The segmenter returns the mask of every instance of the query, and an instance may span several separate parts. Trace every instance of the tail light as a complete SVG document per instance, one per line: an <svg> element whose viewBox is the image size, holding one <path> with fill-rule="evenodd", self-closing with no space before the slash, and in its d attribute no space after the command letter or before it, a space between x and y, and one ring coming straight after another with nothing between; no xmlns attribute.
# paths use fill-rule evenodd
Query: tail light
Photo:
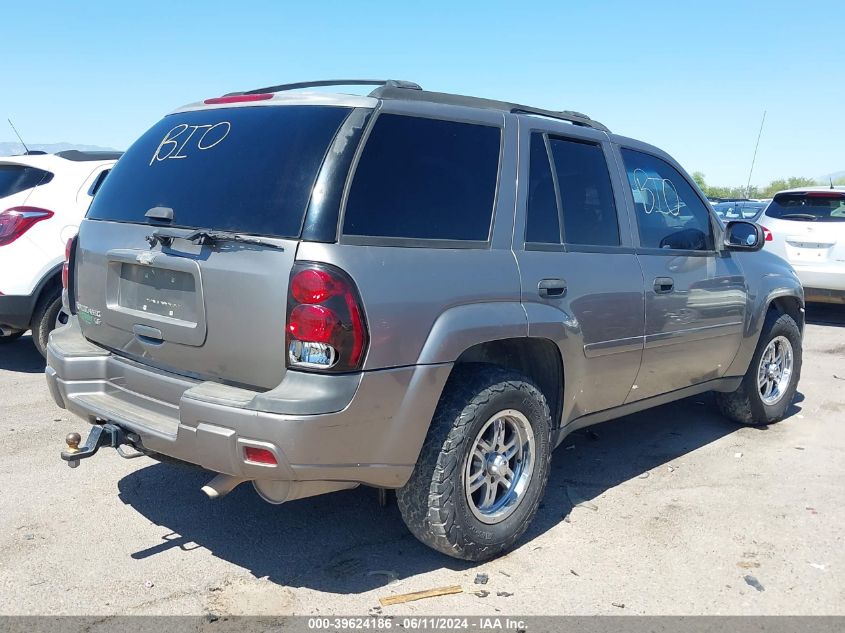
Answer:
<svg viewBox="0 0 845 633"><path fill-rule="evenodd" d="M286 341L288 351L287 362L289 367L339 372L354 371L361 367L368 342L368 333L360 298L355 284L345 272L331 265L310 263L297 263L292 271L288 294Z"/></svg>
<svg viewBox="0 0 845 633"><path fill-rule="evenodd" d="M33 225L40 221L48 219L54 215L52 211L35 207L19 206L5 210L0 215L0 246L8 245L16 240L29 230Z"/></svg>
<svg viewBox="0 0 845 633"><path fill-rule="evenodd" d="M75 237L69 239L66 244L65 251L65 258L63 263L61 277L63 290L68 290L69 286L69 272L71 256L76 238Z"/></svg>
<svg viewBox="0 0 845 633"><path fill-rule="evenodd" d="M773 235L771 231L764 226L761 225L764 235L764 240L767 242L773 241Z"/></svg>

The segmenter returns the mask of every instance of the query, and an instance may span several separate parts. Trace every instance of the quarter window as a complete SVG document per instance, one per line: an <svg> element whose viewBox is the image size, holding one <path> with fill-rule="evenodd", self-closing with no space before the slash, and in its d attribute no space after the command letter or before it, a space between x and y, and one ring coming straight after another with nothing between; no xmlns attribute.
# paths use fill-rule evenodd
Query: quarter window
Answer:
<svg viewBox="0 0 845 633"><path fill-rule="evenodd" d="M364 148L351 185L344 215L343 230L345 235L417 239L487 241L489 237L496 190L499 160L501 131L498 127L383 113L378 118Z"/></svg>
<svg viewBox="0 0 845 633"><path fill-rule="evenodd" d="M629 184L632 190L639 232L641 247L650 248L708 251L714 249L714 241L709 212L687 181L677 170L661 159L638 151L622 148L622 152Z"/></svg>
<svg viewBox="0 0 845 633"><path fill-rule="evenodd" d="M0 165L0 198L16 194L49 182L52 180L53 174L49 172L29 166L10 164Z"/></svg>

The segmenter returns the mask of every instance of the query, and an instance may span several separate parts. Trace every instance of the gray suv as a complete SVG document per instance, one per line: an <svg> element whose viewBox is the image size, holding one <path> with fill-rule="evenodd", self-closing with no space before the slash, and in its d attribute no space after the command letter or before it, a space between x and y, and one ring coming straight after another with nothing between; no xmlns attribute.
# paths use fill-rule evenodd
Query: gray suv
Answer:
<svg viewBox="0 0 845 633"><path fill-rule="evenodd" d="M528 527L544 494L552 450L576 429L706 391L715 391L722 413L743 424L764 425L784 417L796 391L802 359L803 297L800 283L788 263L764 251L761 227L742 220L723 225L688 175L670 156L655 147L617 135L583 114L426 91L407 81L346 81L283 85L227 95L180 108L152 127L124 154L100 189L68 253L66 295L71 323L50 336L46 377L55 402L93 424L86 442L73 432L61 457L73 467L105 445L122 453L192 463L217 474L203 490L218 498L246 480L273 504L359 485L395 490L402 516L416 538L445 554L480 561L509 549ZM379 86L366 97L295 89L329 85L372 84Z"/></svg>

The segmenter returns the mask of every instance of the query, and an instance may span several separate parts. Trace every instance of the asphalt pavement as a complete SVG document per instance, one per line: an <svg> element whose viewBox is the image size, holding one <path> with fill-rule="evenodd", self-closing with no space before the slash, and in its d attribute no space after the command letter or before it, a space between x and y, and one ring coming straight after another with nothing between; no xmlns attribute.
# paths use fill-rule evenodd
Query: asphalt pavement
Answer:
<svg viewBox="0 0 845 633"><path fill-rule="evenodd" d="M204 472L142 459L126 460L106 449L71 471L58 457L68 431L87 432L86 425L52 403L43 376L44 364L27 336L0 349L0 429L5 439L0 454L0 614L388 614L845 614L845 307L810 307L799 393L787 419L765 428L742 428L719 416L708 393L580 431L569 437L554 455L549 486L536 521L515 551L489 563L471 564L449 559L419 544L405 529L395 504L380 508L376 491L365 487L273 507L245 484L220 501L209 501L199 490L210 477ZM381 608L379 597L459 584L464 592ZM478 574L487 574L487 584L475 584Z"/></svg>

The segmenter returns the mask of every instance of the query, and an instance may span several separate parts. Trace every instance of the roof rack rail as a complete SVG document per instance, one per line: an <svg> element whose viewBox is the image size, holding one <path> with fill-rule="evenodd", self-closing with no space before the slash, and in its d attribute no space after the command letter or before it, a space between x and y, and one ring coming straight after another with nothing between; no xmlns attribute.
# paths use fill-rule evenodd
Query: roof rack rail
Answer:
<svg viewBox="0 0 845 633"><path fill-rule="evenodd" d="M401 86L385 84L374 90L369 96L385 99L402 99L489 109L517 114L526 114L546 117L569 122L575 125L592 128L603 132L611 133L607 127L584 114L573 111L559 111L549 110L507 102L478 97L474 97L454 94L428 91L418 89L411 91L406 90Z"/></svg>
<svg viewBox="0 0 845 633"><path fill-rule="evenodd" d="M515 105L510 109L510 113L540 116L567 121L575 125L592 128L609 133L609 129L599 122L592 119L586 115L579 112L566 110L564 111L555 111L519 105Z"/></svg>
<svg viewBox="0 0 845 633"><path fill-rule="evenodd" d="M416 90L423 90L418 84L409 81L399 80L378 80L356 79L337 79L335 80L323 80L302 82L283 84L245 91L229 93L223 96L233 96L272 93L305 88L335 86L369 85Z"/></svg>

